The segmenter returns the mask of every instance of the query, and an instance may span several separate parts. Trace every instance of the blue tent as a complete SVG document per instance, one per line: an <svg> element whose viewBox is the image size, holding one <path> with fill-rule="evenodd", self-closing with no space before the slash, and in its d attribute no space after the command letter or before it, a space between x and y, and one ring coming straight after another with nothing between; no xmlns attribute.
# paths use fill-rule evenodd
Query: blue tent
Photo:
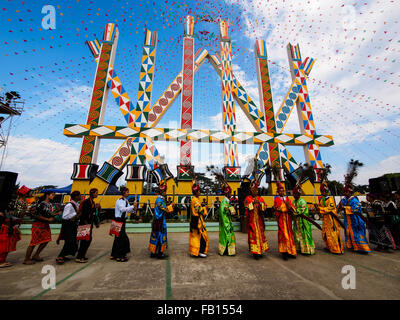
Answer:
<svg viewBox="0 0 400 320"><path fill-rule="evenodd" d="M59 194L69 194L71 193L72 185L73 184L60 188L48 189L43 189L41 192L43 193L47 191L51 191L56 193Z"/></svg>

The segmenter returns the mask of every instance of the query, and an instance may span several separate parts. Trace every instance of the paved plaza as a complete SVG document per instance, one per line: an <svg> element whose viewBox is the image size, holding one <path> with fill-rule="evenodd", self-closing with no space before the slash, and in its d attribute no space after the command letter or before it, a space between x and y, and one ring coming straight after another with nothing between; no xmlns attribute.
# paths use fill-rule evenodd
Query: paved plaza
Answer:
<svg viewBox="0 0 400 320"><path fill-rule="evenodd" d="M282 260L278 251L277 231L267 231L267 238L270 248L265 257L257 261L248 253L247 234L236 231L237 243L237 255L233 257L219 256L217 252L218 244L218 232L210 232L210 249L208 259L191 258L188 253L188 233L168 233L169 258L165 260L151 259L147 249L149 234L129 234L132 250L129 262L121 263L109 260L113 239L108 233L110 224L106 223L94 230L93 241L87 255L90 261L86 264L75 263L72 259L63 265L55 265L55 259L62 246L55 243L57 235L52 235L53 240L45 249L42 255L44 261L31 266L21 264L31 235L23 235L17 246L17 251L10 253L8 260L15 265L10 268L0 269L0 299L24 299L89 300L162 299L222 299L233 300L246 299L250 300L263 299L400 299L400 251L388 253L374 251L368 255L359 254L348 250L341 256L332 255L324 250L320 232L315 229L313 233L316 246L316 255L311 257L298 255L297 259ZM42 268L47 265L55 266L56 273L56 289L42 289L42 278L47 275L42 273ZM343 289L342 280L346 275L342 273L342 268L347 265L354 266L356 273L356 289Z"/></svg>

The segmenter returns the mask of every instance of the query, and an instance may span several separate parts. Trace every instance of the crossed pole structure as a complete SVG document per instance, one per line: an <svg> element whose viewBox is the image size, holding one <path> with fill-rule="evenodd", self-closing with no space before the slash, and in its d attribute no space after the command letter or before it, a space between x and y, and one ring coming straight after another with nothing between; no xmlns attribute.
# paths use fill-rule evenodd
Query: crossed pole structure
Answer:
<svg viewBox="0 0 400 320"><path fill-rule="evenodd" d="M167 180L167 190L177 187L178 194L191 194L191 179L188 171L193 168L192 159L192 144L196 142L224 144L224 174L234 190L240 185L241 175L238 160L238 144L256 144L260 146L257 154L259 165L265 170L266 164L277 165L294 174L299 165L288 150L286 146L303 146L306 160L317 170L323 168L320 148L334 145L332 135L317 135L306 81L315 61L308 58L302 60L299 46L288 45L288 53L292 79L292 83L277 113L275 115L270 81L266 43L262 40L257 40L255 46L255 55L260 102L258 107L233 73L232 62L233 61L228 21L220 21L220 51L211 55L205 48L195 51L194 34L195 21L193 17L187 16L185 20L183 44L182 71L175 77L167 88L153 105L151 103L156 61L157 31L146 30L139 78L139 87L136 102L132 101L116 71L114 65L119 35L118 27L111 23L106 25L103 40L88 41L87 44L97 65L88 116L86 124L66 124L63 133L69 137L83 137L79 162L75 163L72 177L74 189L84 192L95 186L101 193L120 178L126 166L127 188L141 190L148 174L152 174L156 181L163 179ZM207 59L221 78L222 113L223 117L221 130L199 130L192 128L193 113L194 77L201 66ZM166 164L161 171L161 156L156 147L154 141L180 141L180 160L177 170L177 179L174 179ZM157 128L158 123L181 93L181 128ZM105 108L109 91L110 90L127 126L103 125ZM119 139L123 141L112 157L99 168L96 162L101 139ZM240 107L255 129L255 132L243 132L237 129L235 109L235 101ZM290 134L282 132L296 104L301 133ZM282 181L284 177L282 173L280 177L273 177Z"/></svg>

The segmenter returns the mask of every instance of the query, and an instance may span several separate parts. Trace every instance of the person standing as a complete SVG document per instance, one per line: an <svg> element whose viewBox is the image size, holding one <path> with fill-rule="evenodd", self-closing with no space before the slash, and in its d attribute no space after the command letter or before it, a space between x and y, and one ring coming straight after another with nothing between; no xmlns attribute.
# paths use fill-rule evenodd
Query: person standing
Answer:
<svg viewBox="0 0 400 320"><path fill-rule="evenodd" d="M192 187L193 196L191 200L191 204L190 209L191 209L190 220L189 247L189 252L192 257L197 257L206 258L208 252L209 246L209 242L208 233L205 224L204 219L207 215L207 207L203 207L200 202L199 198L200 194L200 187L195 181Z"/></svg>
<svg viewBox="0 0 400 320"><path fill-rule="evenodd" d="M265 202L259 194L259 185L256 179L253 179L250 184L250 190L251 194L246 197L244 201L244 205L246 212L247 229L248 235L248 240L249 250L253 257L257 260L262 257L264 252L268 251L269 249L268 243L265 235L264 216L264 212L266 208Z"/></svg>
<svg viewBox="0 0 400 320"><path fill-rule="evenodd" d="M346 184L344 190L345 197L340 201L339 207L344 208L345 212L345 217L344 221L345 229L345 239L347 248L352 249L357 252L366 253L371 252L368 243L366 235L366 224L362 217L361 204L357 197L352 196L353 188L351 184Z"/></svg>
<svg viewBox="0 0 400 320"><path fill-rule="evenodd" d="M0 268L3 268L12 266L12 263L6 261L7 257L10 252L16 251L16 244L21 238L19 228L20 219L15 218L4 213L0 211Z"/></svg>
<svg viewBox="0 0 400 320"><path fill-rule="evenodd" d="M155 212L152 224L152 231L150 237L149 249L151 253L151 258L157 258L162 259L168 257L166 253L167 247L167 235L166 214L173 211L173 204L171 200L168 208L165 199L167 188L164 180L162 180L159 185L158 190L159 195L155 203Z"/></svg>
<svg viewBox="0 0 400 320"><path fill-rule="evenodd" d="M86 254L90 245L92 241L93 229L93 225L95 224L97 229L99 226L96 215L96 211L100 209L100 205L95 203L94 199L98 197L98 189L92 188L89 192L89 197L81 202L79 209L79 226L90 225L90 236L89 240L79 240L79 246L77 256L74 262L81 263L85 263L89 260L86 258Z"/></svg>
<svg viewBox="0 0 400 320"><path fill-rule="evenodd" d="M235 234L233 229L232 218L231 218L235 213L234 207L230 203L230 199L232 191L230 186L227 184L221 187L225 196L222 200L219 209L219 254L222 255L226 254L233 257L236 253L236 243Z"/></svg>
<svg viewBox="0 0 400 320"><path fill-rule="evenodd" d="M34 217L34 221L32 225L32 230L31 241L27 249L25 257L23 264L30 265L44 260L39 255L51 240L51 231L49 223L55 221L52 215L53 211L53 208L50 202L54 199L55 193L51 191L46 191L43 196L42 200L38 206ZM38 244L38 248L35 254L32 256L33 251Z"/></svg>
<svg viewBox="0 0 400 320"><path fill-rule="evenodd" d="M122 225L118 235L115 235L110 259L112 260L114 259L118 262L124 262L128 261L127 255L130 251L130 242L128 237L126 233L126 221L128 212L133 213L136 209L136 205L130 206L127 198L129 195L129 189L124 186L121 190L122 194L121 198L117 200L115 207L115 215L114 220Z"/></svg>
<svg viewBox="0 0 400 320"><path fill-rule="evenodd" d="M400 250L400 190L397 190L394 196L395 198L396 211L392 217L391 216L391 220L390 229L392 234L396 245L396 248Z"/></svg>
<svg viewBox="0 0 400 320"><path fill-rule="evenodd" d="M391 241L392 239L392 244L391 248L395 250L400 244L399 241L400 222L399 209L395 201L391 200L393 199L391 193L387 193L383 198L384 198L384 209L386 213L385 223L388 228L388 232L392 236Z"/></svg>
<svg viewBox="0 0 400 320"><path fill-rule="evenodd" d="M279 251L282 255L282 259L286 260L290 257L291 258L296 258L297 253L296 248L294 241L292 225L292 219L289 211L292 206L290 199L284 195L284 188L278 180L278 195L274 199L274 205L275 213L278 225L278 243Z"/></svg>
<svg viewBox="0 0 400 320"><path fill-rule="evenodd" d="M367 204L368 219L369 243L377 245L377 246L374 250L378 251L392 249L396 249L395 243L391 233L389 229L390 225L390 221L391 215L388 215L389 212L385 209L384 202L378 199L375 194L367 194L368 206Z"/></svg>
<svg viewBox="0 0 400 320"><path fill-rule="evenodd" d="M16 251L16 246L17 242L21 239L19 228L21 220L23 219L28 210L28 204L26 198L30 196L32 190L23 185L17 192L17 199L11 205L10 203L11 210L9 215L0 212L0 268L9 267L13 265L5 260L10 252Z"/></svg>
<svg viewBox="0 0 400 320"><path fill-rule="evenodd" d="M56 264L64 264L67 255L75 256L78 249L77 235L77 231L78 223L77 221L79 206L78 204L81 199L81 195L79 191L73 191L71 194L71 198L70 202L65 205L62 216L62 224L61 231L62 235L63 233L64 245L61 251L56 259Z"/></svg>
<svg viewBox="0 0 400 320"><path fill-rule="evenodd" d="M322 237L325 243L326 249L332 253L337 254L344 254L344 248L340 233L340 225L338 221L337 222L338 218L336 206L333 197L329 196L329 189L327 183L321 183L320 187L320 191L322 196L319 203L318 208L319 211L322 216Z"/></svg>
<svg viewBox="0 0 400 320"><path fill-rule="evenodd" d="M299 186L295 186L293 190L294 202L293 201L294 209L294 216L293 227L294 241L296 246L296 250L300 252L305 255L311 255L315 254L315 246L312 235L311 223L299 215L309 216L309 213L307 203L301 196L301 189Z"/></svg>

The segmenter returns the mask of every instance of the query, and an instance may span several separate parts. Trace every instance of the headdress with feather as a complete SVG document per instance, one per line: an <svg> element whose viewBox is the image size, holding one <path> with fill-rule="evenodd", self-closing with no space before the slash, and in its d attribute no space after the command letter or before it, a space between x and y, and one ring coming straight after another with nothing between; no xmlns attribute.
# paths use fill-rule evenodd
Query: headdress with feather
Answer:
<svg viewBox="0 0 400 320"><path fill-rule="evenodd" d="M251 183L251 185L257 185L258 188L259 173L260 167L257 157L256 156L254 157L250 157L248 160L248 164L246 170L246 174L249 179L250 179Z"/></svg>
<svg viewBox="0 0 400 320"><path fill-rule="evenodd" d="M190 166L187 172L191 178L193 182L192 190L193 192L198 191L200 190L200 186L198 182L198 176L194 171L194 167L192 166Z"/></svg>
<svg viewBox="0 0 400 320"><path fill-rule="evenodd" d="M331 167L329 164L325 164L323 169L320 169L319 172L320 188L320 192L322 193L325 191L329 191L328 184L327 185L328 180L327 178L330 173L331 173Z"/></svg>
<svg viewBox="0 0 400 320"><path fill-rule="evenodd" d="M276 182L277 182L278 188L283 188L283 186L281 182L281 169L278 164L274 163L271 167L268 163L268 167L272 173Z"/></svg>
<svg viewBox="0 0 400 320"><path fill-rule="evenodd" d="M357 160L355 160L351 159L348 165L348 168L347 173L345 176L345 188L349 190L352 190L353 186L353 180L358 174L359 167L363 167L363 163L362 163Z"/></svg>
<svg viewBox="0 0 400 320"><path fill-rule="evenodd" d="M222 171L213 165L209 166L207 166L207 170L213 175L216 180L220 185L221 189L222 189L224 194L230 193L232 190L225 178L225 176Z"/></svg>

